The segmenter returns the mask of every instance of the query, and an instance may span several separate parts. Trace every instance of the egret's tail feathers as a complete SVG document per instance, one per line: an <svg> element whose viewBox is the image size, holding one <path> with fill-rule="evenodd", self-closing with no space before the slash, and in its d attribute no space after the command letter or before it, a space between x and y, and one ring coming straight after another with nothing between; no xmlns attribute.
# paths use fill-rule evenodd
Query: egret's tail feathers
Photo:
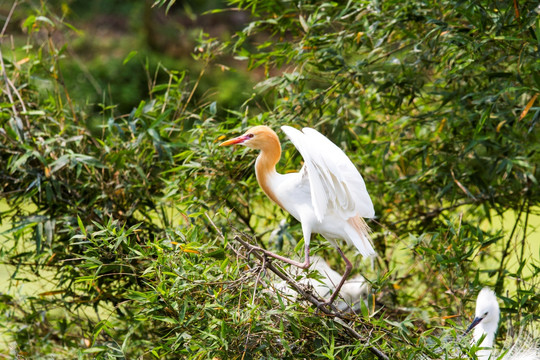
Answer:
<svg viewBox="0 0 540 360"><path fill-rule="evenodd" d="M358 216L348 218L347 222L351 225L354 230L355 234L351 234L350 238L353 240L353 243L359 251L364 257L368 257L376 255L376 253L373 247L370 236L370 229L362 217Z"/></svg>

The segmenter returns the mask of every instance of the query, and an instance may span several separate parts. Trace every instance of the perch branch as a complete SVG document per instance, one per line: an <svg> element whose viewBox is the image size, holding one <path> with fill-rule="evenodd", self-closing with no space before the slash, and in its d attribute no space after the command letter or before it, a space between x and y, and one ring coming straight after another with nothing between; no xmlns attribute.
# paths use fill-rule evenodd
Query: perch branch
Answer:
<svg viewBox="0 0 540 360"><path fill-rule="evenodd" d="M364 338L355 330L345 322L351 320L331 304L329 309L324 306L324 302L317 298L311 293L307 291L290 277L285 272L283 269L276 265L269 259L259 252L260 248L250 244L240 236L250 239L249 235L240 233L234 236L234 240L238 241L247 250L249 254L253 254L258 260L262 262L263 270L266 268L273 272L277 276L286 282L298 293L305 299L313 304L322 312L329 317L333 317L336 322L340 324L350 337L357 339L364 342L369 341ZM367 344L369 351L375 355L378 359L389 360L388 356L375 346ZM225 241L224 235L207 213L204 214L218 235ZM239 252L227 242L227 247L233 251L238 256L240 256Z"/></svg>
<svg viewBox="0 0 540 360"><path fill-rule="evenodd" d="M337 310L334 305L330 305L330 309L324 306L325 303L306 290L286 274L280 267L276 265L259 252L259 248L252 245L242 239L240 235L235 235L234 240L238 241L241 244L260 261L262 262L264 266L290 285L291 287L305 299L317 307L321 312L330 317L333 317L335 322L341 325L345 330L347 334L351 337L365 342L367 340L345 322L351 320ZM380 350L375 346L366 344L367 348L379 359L389 360L389 358ZM243 236L249 237L244 234Z"/></svg>

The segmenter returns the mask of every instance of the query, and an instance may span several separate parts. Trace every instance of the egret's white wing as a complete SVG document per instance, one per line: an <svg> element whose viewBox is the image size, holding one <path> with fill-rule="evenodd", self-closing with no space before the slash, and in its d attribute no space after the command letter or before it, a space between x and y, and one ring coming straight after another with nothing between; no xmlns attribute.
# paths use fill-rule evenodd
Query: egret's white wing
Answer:
<svg viewBox="0 0 540 360"><path fill-rule="evenodd" d="M366 218L374 218L374 208L362 177L354 165L342 150L316 130L304 127L303 132L288 126L281 126L283 130L304 158L304 166L307 171L310 183L311 197L317 219L321 222L326 213L331 210L337 213L346 219L359 215Z"/></svg>

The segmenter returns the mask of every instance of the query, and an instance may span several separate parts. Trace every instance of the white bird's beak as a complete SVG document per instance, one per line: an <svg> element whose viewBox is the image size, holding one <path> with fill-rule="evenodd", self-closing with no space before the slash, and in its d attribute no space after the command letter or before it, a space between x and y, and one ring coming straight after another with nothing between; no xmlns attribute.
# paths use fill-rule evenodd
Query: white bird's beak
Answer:
<svg viewBox="0 0 540 360"><path fill-rule="evenodd" d="M469 326L465 332L465 334L469 333L472 329L480 323L483 319L482 317L475 317L473 321Z"/></svg>

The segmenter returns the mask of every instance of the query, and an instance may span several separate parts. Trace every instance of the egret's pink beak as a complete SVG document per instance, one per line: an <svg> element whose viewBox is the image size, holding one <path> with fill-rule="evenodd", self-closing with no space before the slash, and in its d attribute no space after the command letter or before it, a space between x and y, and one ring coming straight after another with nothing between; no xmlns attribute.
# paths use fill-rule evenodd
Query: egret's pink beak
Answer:
<svg viewBox="0 0 540 360"><path fill-rule="evenodd" d="M235 138L230 139L220 144L219 146L225 146L237 144L240 144L250 139L251 138L246 135L242 135Z"/></svg>

